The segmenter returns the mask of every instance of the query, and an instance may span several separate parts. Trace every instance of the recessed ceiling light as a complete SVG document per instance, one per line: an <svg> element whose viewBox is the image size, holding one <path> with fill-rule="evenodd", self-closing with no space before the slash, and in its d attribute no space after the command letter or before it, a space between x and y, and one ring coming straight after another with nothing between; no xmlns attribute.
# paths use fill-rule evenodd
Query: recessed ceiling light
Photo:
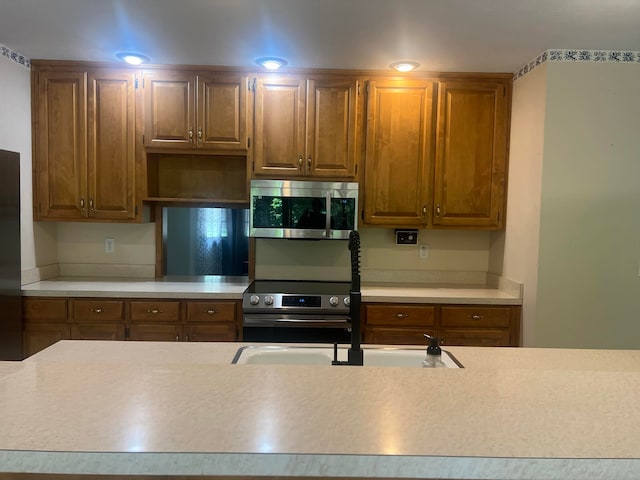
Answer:
<svg viewBox="0 0 640 480"><path fill-rule="evenodd" d="M139 65L144 63L148 63L150 60L149 58L143 55L135 53L126 52L122 52L122 53L115 54L117 58L129 64L134 65Z"/></svg>
<svg viewBox="0 0 640 480"><path fill-rule="evenodd" d="M283 59L275 57L264 57L256 59L256 63L270 70L276 70L283 66L286 66L288 62Z"/></svg>
<svg viewBox="0 0 640 480"><path fill-rule="evenodd" d="M400 62L395 62L391 64L390 63L390 67L400 72L409 72L419 67L419 63L411 61L398 61Z"/></svg>

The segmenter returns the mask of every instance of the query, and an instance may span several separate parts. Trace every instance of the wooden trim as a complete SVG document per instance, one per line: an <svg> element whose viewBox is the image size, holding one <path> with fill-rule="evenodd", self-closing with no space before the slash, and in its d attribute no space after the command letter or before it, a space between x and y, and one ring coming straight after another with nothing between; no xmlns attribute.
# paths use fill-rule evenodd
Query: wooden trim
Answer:
<svg viewBox="0 0 640 480"><path fill-rule="evenodd" d="M154 205L155 221L155 278L162 278L165 272L164 257L165 250L163 237L164 225L163 210L161 204Z"/></svg>

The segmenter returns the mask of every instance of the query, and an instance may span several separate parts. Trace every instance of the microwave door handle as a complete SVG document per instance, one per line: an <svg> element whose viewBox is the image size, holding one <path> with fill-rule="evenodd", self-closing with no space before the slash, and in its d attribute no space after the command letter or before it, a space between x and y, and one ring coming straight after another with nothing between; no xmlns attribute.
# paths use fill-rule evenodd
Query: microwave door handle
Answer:
<svg viewBox="0 0 640 480"><path fill-rule="evenodd" d="M330 238L331 222L331 192L327 191L325 196L326 204L326 206L325 231L326 229L325 236L326 238Z"/></svg>

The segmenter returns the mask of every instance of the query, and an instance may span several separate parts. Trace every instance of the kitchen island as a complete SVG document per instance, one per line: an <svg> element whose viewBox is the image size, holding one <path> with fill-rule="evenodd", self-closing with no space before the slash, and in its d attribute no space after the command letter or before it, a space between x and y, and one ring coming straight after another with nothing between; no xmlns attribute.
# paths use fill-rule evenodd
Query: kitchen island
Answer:
<svg viewBox="0 0 640 480"><path fill-rule="evenodd" d="M99 475L243 476L516 479L636 479L640 477L640 351L606 351L447 347L466 368L440 369L229 364L242 343L187 343L62 341L24 361L0 370L0 478L13 478L12 473Z"/></svg>

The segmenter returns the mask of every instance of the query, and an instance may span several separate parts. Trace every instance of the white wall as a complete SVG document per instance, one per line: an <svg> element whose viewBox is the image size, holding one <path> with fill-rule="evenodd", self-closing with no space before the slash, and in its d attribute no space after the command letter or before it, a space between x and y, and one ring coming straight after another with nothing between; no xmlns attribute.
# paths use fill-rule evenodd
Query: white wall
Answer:
<svg viewBox="0 0 640 480"><path fill-rule="evenodd" d="M535 344L535 329L537 296L540 207L546 102L547 64L543 65L514 82L513 93L507 205L508 210L505 232L494 234L492 243L490 271L524 285L522 321L523 346L531 346Z"/></svg>
<svg viewBox="0 0 640 480"><path fill-rule="evenodd" d="M550 63L547 68L546 111L542 181L537 311L535 330L535 345L549 347L618 348L640 348L640 158L639 154L640 82L640 64L590 63Z"/></svg>
<svg viewBox="0 0 640 480"><path fill-rule="evenodd" d="M20 153L21 166L20 170L21 180L20 184L21 192L21 263L23 283L28 282L30 278L38 277L37 266L55 264L55 225L34 225L32 219L32 185L31 181L32 155L31 132L30 70L0 55L0 149L14 151Z"/></svg>

